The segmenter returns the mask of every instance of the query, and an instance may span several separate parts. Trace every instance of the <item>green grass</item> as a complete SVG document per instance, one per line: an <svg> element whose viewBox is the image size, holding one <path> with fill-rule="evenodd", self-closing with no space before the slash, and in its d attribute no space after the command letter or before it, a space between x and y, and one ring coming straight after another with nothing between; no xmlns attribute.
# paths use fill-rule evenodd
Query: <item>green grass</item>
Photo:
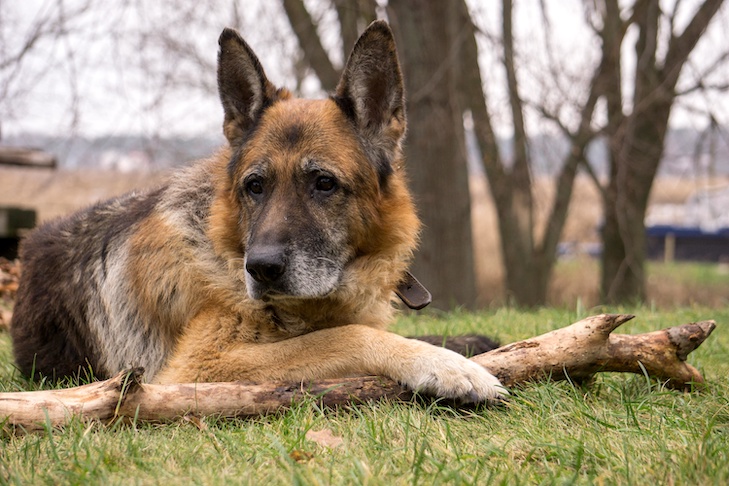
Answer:
<svg viewBox="0 0 729 486"><path fill-rule="evenodd" d="M729 484L729 336L723 326L729 319L729 309L684 308L667 313L644 308L630 310L639 317L625 325L621 332L638 333L707 318L716 318L719 328L689 359L704 373L709 385L705 392L687 394L667 390L642 376L602 375L587 389L565 383L537 383L514 391L511 400L502 407L460 411L433 403L378 403L336 410L321 410L314 402L305 402L284 413L250 420L222 420L204 417L201 426L182 420L166 424L109 425L76 421L63 429L28 435L6 435L0 439L0 484L341 484ZM521 311L502 309L476 314L461 312L439 316L404 316L393 329L403 335L484 332L506 342L530 337L570 323L589 314L625 309L592 309ZM12 372L8 334L0 334L0 390L18 390L30 386ZM326 448L305 437L309 431L327 430L344 441L340 447Z"/></svg>

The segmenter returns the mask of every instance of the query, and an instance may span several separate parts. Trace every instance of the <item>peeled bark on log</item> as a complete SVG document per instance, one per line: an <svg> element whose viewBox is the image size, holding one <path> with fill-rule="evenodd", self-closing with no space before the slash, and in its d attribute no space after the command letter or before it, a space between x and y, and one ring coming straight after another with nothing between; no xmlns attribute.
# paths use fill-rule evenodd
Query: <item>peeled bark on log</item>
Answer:
<svg viewBox="0 0 729 486"><path fill-rule="evenodd" d="M120 373L111 379L68 389L43 391L0 393L0 421L4 419L4 427L21 428L28 431L65 425L73 416L110 422L122 418L144 421L164 421L190 414L226 417L256 416L285 409L305 397L314 398L324 406L330 407L381 399L410 400L413 394L391 380L381 377L366 377L326 380L306 384L274 383L252 384L243 382L160 385L141 383L142 370L137 369ZM671 388L686 389L705 383L697 369L685 362L688 354L698 347L711 333L715 327L714 321L704 321L637 335L612 335L612 331L634 317L629 315L600 315L587 318L567 327L475 356L473 360L487 368L508 387L543 379L564 379L583 380L603 371L645 373L666 382Z"/></svg>

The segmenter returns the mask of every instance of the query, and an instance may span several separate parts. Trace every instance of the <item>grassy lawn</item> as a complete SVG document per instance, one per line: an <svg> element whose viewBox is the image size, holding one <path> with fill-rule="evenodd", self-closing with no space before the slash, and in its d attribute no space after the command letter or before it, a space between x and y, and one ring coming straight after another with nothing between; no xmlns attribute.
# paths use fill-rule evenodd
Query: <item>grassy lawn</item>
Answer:
<svg viewBox="0 0 729 486"><path fill-rule="evenodd" d="M672 309L687 306L706 306L714 308L721 308L729 305L729 266L725 264L690 262L678 262L668 263L649 261L646 265L647 279L646 283L647 305L663 309ZM599 287L600 265L597 259L585 257L558 260L549 290L548 301L549 305L560 307L571 307L573 302L582 302L586 306L590 306L599 301Z"/></svg>
<svg viewBox="0 0 729 486"><path fill-rule="evenodd" d="M6 434L0 438L0 484L158 484L291 484L428 484L439 483L470 484L729 484L729 335L724 326L729 320L729 308L714 309L690 307L662 313L648 307L628 310L639 316L621 331L634 334L713 317L719 325L714 333L688 360L703 372L710 386L705 392L686 394L662 389L659 384L638 376L602 375L588 388L573 387L568 383L538 383L513 391L513 398L503 407L461 411L428 403L379 403L338 410L320 410L315 403L302 403L286 413L249 420L220 420L213 418L164 424L106 425L78 421L61 430L23 436ZM405 335L481 332L495 336L504 343L536 335L602 311L627 311L623 309L577 309L569 310L544 310L529 312L501 309L476 314L462 313L401 318L394 330ZM13 373L8 333L0 333L0 391L12 391L28 386ZM326 445L306 437L309 431L324 431L341 440L341 445Z"/></svg>

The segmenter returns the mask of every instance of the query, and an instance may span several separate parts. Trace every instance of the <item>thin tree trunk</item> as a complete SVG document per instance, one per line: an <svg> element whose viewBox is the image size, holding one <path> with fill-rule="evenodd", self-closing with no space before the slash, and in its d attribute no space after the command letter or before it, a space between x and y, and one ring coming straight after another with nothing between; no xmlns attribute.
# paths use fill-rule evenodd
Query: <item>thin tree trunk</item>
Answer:
<svg viewBox="0 0 729 486"><path fill-rule="evenodd" d="M510 173L511 183L511 217L514 221L511 227L512 235L503 235L502 248L509 260L506 266L507 293L520 305L530 307L545 303L549 273L543 264L544 260L537 248L534 235L534 212L532 192L531 162L524 118L524 108L516 73L515 50L513 32L513 0L502 0L502 31L503 63L506 75L508 97L513 129L513 159Z"/></svg>
<svg viewBox="0 0 729 486"><path fill-rule="evenodd" d="M461 102L464 108L470 109L473 118L475 136L481 151L483 165L495 205L505 271L505 285L507 293L518 305L531 306L544 303L546 299L546 285L542 278L536 278L533 266L533 248L531 220L529 207L523 205L530 202L530 197L524 197L524 191L532 191L529 182L517 190L514 173L506 169L500 153L483 88L483 83L478 66L478 51L475 30L465 1L461 0L459 10L464 38L461 56L463 66L469 66L463 73L461 80ZM521 153L523 158L528 156L525 140L520 138ZM517 95L512 101L512 109L516 111L520 101ZM520 174L528 180L529 176L528 168L522 167ZM516 196L517 191L522 193L521 197Z"/></svg>
<svg viewBox="0 0 729 486"><path fill-rule="evenodd" d="M626 28L620 16L620 8L617 0L604 0L605 7L603 28L599 33L602 43L601 62L605 69L606 82L598 86L598 94L605 99L608 119L606 134L608 145L608 182L602 192L603 198L603 219L602 236L603 250L601 258L601 293L604 301L622 300L615 295L623 288L618 277L623 270L623 263L625 259L625 251L620 234L617 211L618 185L618 168L617 155L622 145L621 140L623 133L619 128L623 126L621 50Z"/></svg>
<svg viewBox="0 0 729 486"><path fill-rule="evenodd" d="M433 2L421 0L391 0L388 5L388 15L398 42L408 97L408 136L405 149L411 183L424 227L421 243L413 267L413 272L433 293L435 307L449 308L455 305L474 306L476 297L472 238L470 220L470 200L462 112L458 94L460 35L455 1Z"/></svg>
<svg viewBox="0 0 729 486"><path fill-rule="evenodd" d="M373 0L333 0L334 5L339 19L342 42L343 58L345 62L356 41L366 26L377 18L376 13L376 2Z"/></svg>
<svg viewBox="0 0 729 486"><path fill-rule="evenodd" d="M633 112L623 117L614 94L605 91L608 103L609 124L608 128L611 166L610 177L605 193L601 290L605 301L613 303L646 300L645 280L646 239L644 221L650 192L661 161L671 111L676 95L675 88L681 71L694 48L724 0L707 0L701 4L681 35L672 34L664 61L658 61L661 8L656 0L636 2L632 19L639 31L636 47L636 74L634 84ZM618 56L623 35L608 37L603 34L603 58L608 53ZM610 0L605 15L606 26L610 24L617 9L615 0Z"/></svg>

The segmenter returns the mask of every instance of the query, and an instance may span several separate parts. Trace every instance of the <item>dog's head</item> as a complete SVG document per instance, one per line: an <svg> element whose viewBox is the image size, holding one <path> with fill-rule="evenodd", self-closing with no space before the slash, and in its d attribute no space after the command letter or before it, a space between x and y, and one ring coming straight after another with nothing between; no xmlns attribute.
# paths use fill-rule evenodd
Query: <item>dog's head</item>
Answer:
<svg viewBox="0 0 729 486"><path fill-rule="evenodd" d="M324 100L298 100L285 90L277 89L269 82L258 59L242 38L234 30L226 29L220 37L218 84L225 115L224 132L230 144L232 155L228 169L231 197L238 210L237 233L245 259L247 292L253 299L314 298L327 296L337 289L350 262L395 237L383 229L383 209L393 201L388 199L393 190L402 194L404 186L393 167L401 157L401 143L406 127L402 77L391 31L385 22L379 21L370 25L357 42L347 63L335 94Z"/></svg>

